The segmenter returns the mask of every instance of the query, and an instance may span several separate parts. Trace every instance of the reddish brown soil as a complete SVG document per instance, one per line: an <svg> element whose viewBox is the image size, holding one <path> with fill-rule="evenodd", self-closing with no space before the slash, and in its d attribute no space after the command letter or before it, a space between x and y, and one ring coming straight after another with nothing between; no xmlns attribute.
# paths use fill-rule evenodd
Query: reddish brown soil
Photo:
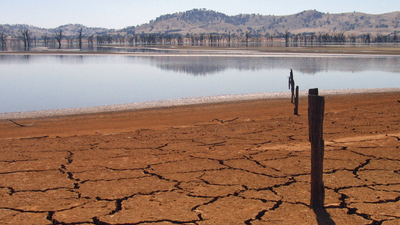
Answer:
<svg viewBox="0 0 400 225"><path fill-rule="evenodd" d="M20 127L8 121L0 121L0 224L226 224L400 224L400 92L330 96L326 96L324 128L325 150L324 170L325 198L325 210L313 211L310 207L310 146L308 139L307 99L300 99L300 116L293 116L293 106L289 100L265 100L203 105L53 118L17 120L22 124L36 123L29 127Z"/></svg>

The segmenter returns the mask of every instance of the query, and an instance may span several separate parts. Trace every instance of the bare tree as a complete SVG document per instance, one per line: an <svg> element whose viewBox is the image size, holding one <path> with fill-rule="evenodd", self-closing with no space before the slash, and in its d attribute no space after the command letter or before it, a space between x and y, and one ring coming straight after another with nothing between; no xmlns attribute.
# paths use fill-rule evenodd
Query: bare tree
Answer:
<svg viewBox="0 0 400 225"><path fill-rule="evenodd" d="M68 45L72 45L74 40L74 37L72 36L66 36L65 38L67 42Z"/></svg>
<svg viewBox="0 0 400 225"><path fill-rule="evenodd" d="M384 42L384 35L379 32L376 34L375 42L380 43Z"/></svg>
<svg viewBox="0 0 400 225"><path fill-rule="evenodd" d="M289 33L287 29L285 32L285 39L286 47L288 47L289 41Z"/></svg>
<svg viewBox="0 0 400 225"><path fill-rule="evenodd" d="M365 43L370 43L371 39L371 34L369 33L367 33L364 40Z"/></svg>
<svg viewBox="0 0 400 225"><path fill-rule="evenodd" d="M107 36L106 34L106 39L108 44L111 44L113 42L114 38L114 36L110 34L108 34Z"/></svg>
<svg viewBox="0 0 400 225"><path fill-rule="evenodd" d="M177 39L178 41L178 45L182 45L183 43L183 39L181 35L179 35Z"/></svg>
<svg viewBox="0 0 400 225"><path fill-rule="evenodd" d="M335 33L333 34L333 38L334 42L339 43L344 43L345 41L345 36L343 32L339 32L341 33Z"/></svg>
<svg viewBox="0 0 400 225"><path fill-rule="evenodd" d="M77 36L80 50L82 47L82 36L83 38L82 30L82 26L78 31L78 35Z"/></svg>
<svg viewBox="0 0 400 225"><path fill-rule="evenodd" d="M43 34L45 35L42 35L43 43L44 41L45 46L47 46L49 42L49 38L50 39L47 34Z"/></svg>
<svg viewBox="0 0 400 225"><path fill-rule="evenodd" d="M59 48L61 48L61 43L63 36L63 32L64 31L60 30L55 32L54 36L57 41L59 45Z"/></svg>
<svg viewBox="0 0 400 225"><path fill-rule="evenodd" d="M126 36L125 35L121 35L119 33L116 38L116 42L117 41L121 44L125 43Z"/></svg>
<svg viewBox="0 0 400 225"><path fill-rule="evenodd" d="M2 46L6 45L6 40L7 36L3 33L5 32L0 32L0 43Z"/></svg>
<svg viewBox="0 0 400 225"><path fill-rule="evenodd" d="M87 38L88 44L89 44L93 45L94 37L94 35L88 35Z"/></svg>
<svg viewBox="0 0 400 225"><path fill-rule="evenodd" d="M129 44L133 44L135 39L135 36L131 35L130 35L127 37L128 41Z"/></svg>
<svg viewBox="0 0 400 225"><path fill-rule="evenodd" d="M201 33L199 39L201 45L203 45L204 39L204 35L205 34Z"/></svg>
<svg viewBox="0 0 400 225"><path fill-rule="evenodd" d="M96 35L96 43L99 44L103 44L104 43L104 39L103 35Z"/></svg>
<svg viewBox="0 0 400 225"><path fill-rule="evenodd" d="M355 43L357 38L357 35L353 33L348 35L348 39L349 39L351 43Z"/></svg>
<svg viewBox="0 0 400 225"><path fill-rule="evenodd" d="M23 29L25 30L20 30L22 36L21 37L21 38L24 43L25 50L26 49L28 48L29 50L31 39L31 37L32 33L27 29Z"/></svg>
<svg viewBox="0 0 400 225"><path fill-rule="evenodd" d="M5 32L0 32L0 40L1 50L3 51L5 50L6 42L6 38L7 36L3 33Z"/></svg>

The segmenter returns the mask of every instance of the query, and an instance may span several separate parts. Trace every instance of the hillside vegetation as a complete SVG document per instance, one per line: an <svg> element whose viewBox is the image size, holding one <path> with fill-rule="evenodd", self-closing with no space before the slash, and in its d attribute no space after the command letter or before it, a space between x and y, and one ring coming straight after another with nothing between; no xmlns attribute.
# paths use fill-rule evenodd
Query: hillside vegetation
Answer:
<svg viewBox="0 0 400 225"><path fill-rule="evenodd" d="M146 24L125 29L125 31L131 31L149 33L160 33L171 32L184 34L215 33L225 33L238 34L247 32L265 35L266 34L275 34L284 33L287 31L293 34L303 33L340 32L344 32L353 33L357 35L365 33L375 34L376 33L389 34L395 31L400 31L400 12L395 12L377 15L367 14L358 12L334 14L324 13L313 10L304 11L296 14L284 16L251 14L242 14L234 16L228 16L222 13L201 9L193 9L193 10L160 16Z"/></svg>

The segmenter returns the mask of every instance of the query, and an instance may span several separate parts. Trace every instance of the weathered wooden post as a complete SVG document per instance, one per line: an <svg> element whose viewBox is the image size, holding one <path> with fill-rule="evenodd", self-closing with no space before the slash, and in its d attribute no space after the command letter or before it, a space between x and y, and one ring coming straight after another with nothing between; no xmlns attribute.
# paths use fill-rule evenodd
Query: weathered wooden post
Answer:
<svg viewBox="0 0 400 225"><path fill-rule="evenodd" d="M299 94L299 86L296 86L295 102L294 115L298 115L296 116L300 115L298 114L298 110Z"/></svg>
<svg viewBox="0 0 400 225"><path fill-rule="evenodd" d="M325 101L323 96L318 96L318 89L310 89L308 97L309 105L308 113L309 121L309 139L311 143L311 199L310 206L315 209L324 207L324 197L325 197L323 181L323 167L324 149L323 130L324 108Z"/></svg>
<svg viewBox="0 0 400 225"><path fill-rule="evenodd" d="M289 89L291 89L291 103L295 103L293 102L294 98L294 88L295 84L293 74L293 72L291 68L289 79Z"/></svg>

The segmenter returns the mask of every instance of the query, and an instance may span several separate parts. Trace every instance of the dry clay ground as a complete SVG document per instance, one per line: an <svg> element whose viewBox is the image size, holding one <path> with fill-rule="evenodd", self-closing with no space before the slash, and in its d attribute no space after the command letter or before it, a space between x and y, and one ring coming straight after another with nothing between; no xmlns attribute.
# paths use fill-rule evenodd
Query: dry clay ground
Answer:
<svg viewBox="0 0 400 225"><path fill-rule="evenodd" d="M309 208L310 194L310 145L308 139L307 98L300 99L300 116L293 116L293 106L288 99L252 101L192 106L54 118L17 120L22 124L36 123L29 127L20 127L8 121L0 121L0 224L246 224L400 224L400 92L348 95L326 96L324 131L325 146L324 177L326 210L313 211Z"/></svg>

